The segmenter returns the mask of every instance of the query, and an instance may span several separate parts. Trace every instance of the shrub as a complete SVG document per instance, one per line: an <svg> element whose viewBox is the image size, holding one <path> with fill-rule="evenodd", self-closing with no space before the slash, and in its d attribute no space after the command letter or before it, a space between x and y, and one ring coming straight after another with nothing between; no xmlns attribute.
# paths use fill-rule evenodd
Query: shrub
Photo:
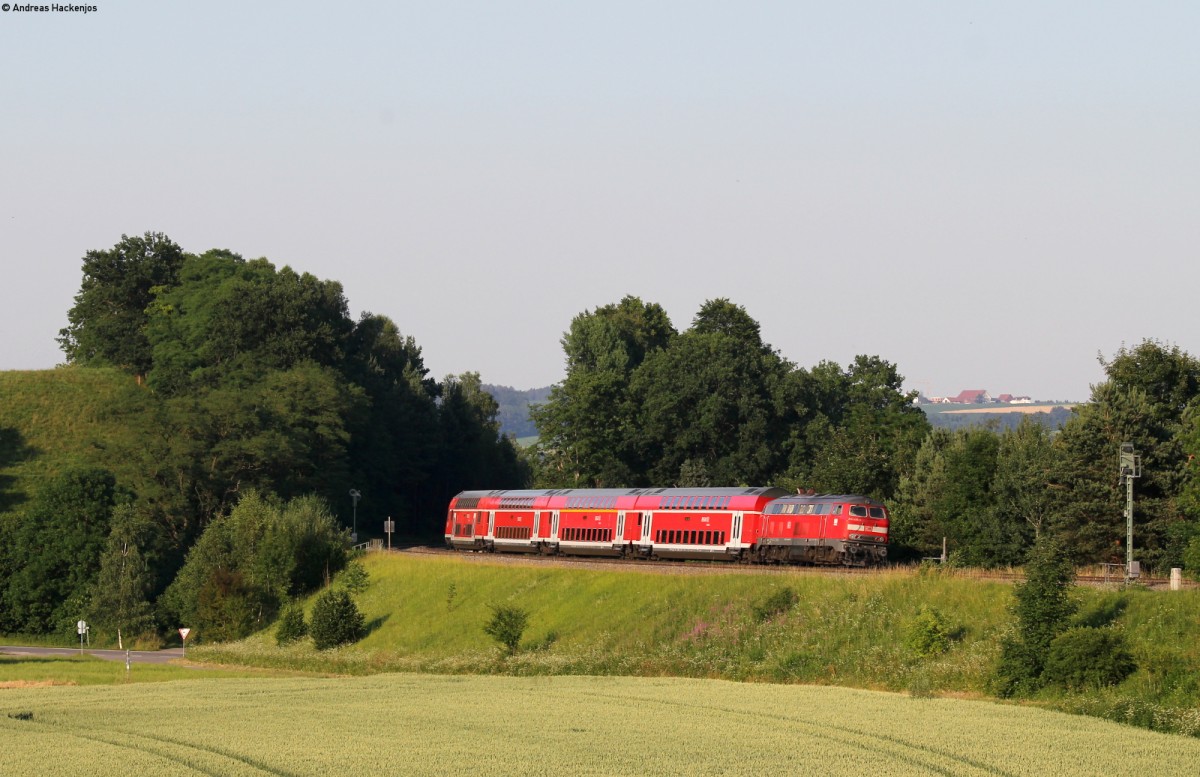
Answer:
<svg viewBox="0 0 1200 777"><path fill-rule="evenodd" d="M365 635L365 619L346 590L330 589L321 594L314 604L309 630L317 650L324 650L357 641Z"/></svg>
<svg viewBox="0 0 1200 777"><path fill-rule="evenodd" d="M1200 533L1190 540L1183 553L1182 564L1189 577L1195 580L1200 580Z"/></svg>
<svg viewBox="0 0 1200 777"><path fill-rule="evenodd" d="M791 609L799 599L793 588L785 586L773 593L763 601L755 605L753 609L756 620L764 622Z"/></svg>
<svg viewBox="0 0 1200 777"><path fill-rule="evenodd" d="M293 643L307 635L308 627L304 619L303 607L298 603L291 603L283 612L276 631L276 643L281 646Z"/></svg>
<svg viewBox="0 0 1200 777"><path fill-rule="evenodd" d="M990 687L996 695L1005 698L1029 694L1039 689L1042 685L1042 657L1014 634L1008 634L1001 638L1001 654L995 675L990 682Z"/></svg>
<svg viewBox="0 0 1200 777"><path fill-rule="evenodd" d="M1115 630L1086 627L1074 627L1057 636L1051 643L1045 664L1044 680L1074 690L1102 687L1119 683L1136 670L1136 664L1127 647L1123 633Z"/></svg>
<svg viewBox="0 0 1200 777"><path fill-rule="evenodd" d="M528 615L526 611L518 607L502 605L492 605L493 617L484 628L485 633L492 637L498 642L505 647L510 655L515 654L528 621Z"/></svg>
<svg viewBox="0 0 1200 777"><path fill-rule="evenodd" d="M942 654L949 649L951 641L951 632L943 615L936 609L923 604L918 613L911 623L907 634L906 645L912 653L921 658Z"/></svg>
<svg viewBox="0 0 1200 777"><path fill-rule="evenodd" d="M343 587L351 594L359 594L366 590L369 586L369 575L361 561L356 559L349 561L341 574L340 581Z"/></svg>
<svg viewBox="0 0 1200 777"><path fill-rule="evenodd" d="M1026 569L1026 581L1015 586L1013 611L1017 618L1016 633L1005 638L1001 644L1001 658L993 686L1000 696L1010 696L1036 689L1043 683L1042 677L1050 644L1066 627L1077 606L1070 594L1074 581L1074 570L1061 544L1049 534L1043 534L1031 552Z"/></svg>

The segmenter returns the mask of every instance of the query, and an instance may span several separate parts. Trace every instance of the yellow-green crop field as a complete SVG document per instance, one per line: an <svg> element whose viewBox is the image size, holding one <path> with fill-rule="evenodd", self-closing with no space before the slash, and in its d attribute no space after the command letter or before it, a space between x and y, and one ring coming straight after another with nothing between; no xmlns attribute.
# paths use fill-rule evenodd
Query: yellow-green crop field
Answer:
<svg viewBox="0 0 1200 777"><path fill-rule="evenodd" d="M863 775L1188 775L1200 774L1200 741L1125 727L1100 720L1024 707L958 699L932 699L861 690L667 678L387 675L347 678L211 679L105 686L0 689L0 774L312 775L393 774L431 775L782 774Z"/></svg>

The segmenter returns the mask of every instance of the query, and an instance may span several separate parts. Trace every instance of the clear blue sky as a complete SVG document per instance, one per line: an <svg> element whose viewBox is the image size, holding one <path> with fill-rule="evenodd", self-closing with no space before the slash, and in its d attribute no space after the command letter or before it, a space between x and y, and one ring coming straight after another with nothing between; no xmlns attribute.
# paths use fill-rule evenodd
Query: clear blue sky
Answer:
<svg viewBox="0 0 1200 777"><path fill-rule="evenodd" d="M528 388L562 379L561 335L574 315L632 294L663 304L681 330L707 298L728 296L761 322L765 339L802 367L868 352L897 363L910 387L941 395L968 388L1079 400L1102 375L1096 356L1153 336L1200 354L1196 297L1200 280L1200 3L1010 2L541 2L179 3L94 0L95 14L0 12L0 369L48 368L62 360L54 339L79 287L82 254L114 244L124 232L164 231L189 251L223 247L342 282L352 310L387 314L418 341L435 376L477 370L485 381Z"/></svg>

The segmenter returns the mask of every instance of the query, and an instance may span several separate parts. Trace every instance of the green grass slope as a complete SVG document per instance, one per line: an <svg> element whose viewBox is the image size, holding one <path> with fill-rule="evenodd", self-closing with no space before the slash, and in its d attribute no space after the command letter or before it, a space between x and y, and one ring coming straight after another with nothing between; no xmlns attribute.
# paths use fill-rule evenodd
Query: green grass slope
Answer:
<svg viewBox="0 0 1200 777"><path fill-rule="evenodd" d="M986 695L1002 637L1011 629L1011 585L944 574L894 571L865 575L826 575L807 570L766 571L737 569L715 574L663 574L650 571L607 571L567 565L499 563L477 559L375 553L365 559L372 585L357 598L372 631L355 646L324 652L314 650L309 639L285 648L276 647L272 629L238 644L197 647L191 655L200 660L355 674L388 671L538 675L627 675L711 678L757 682L839 685L931 695ZM1168 730L1200 733L1200 590L1160 592L1134 590L1122 595L1125 603L1113 627L1125 629L1140 669L1115 690L1074 696L1049 692L1041 699L1061 707ZM529 611L529 623L519 653L509 657L482 631L497 604L514 604ZM922 657L909 640L922 605L938 610L952 637L947 652ZM755 608L786 586L798 595L794 607L762 620ZM1087 610L1116 594L1081 588L1076 593Z"/></svg>
<svg viewBox="0 0 1200 777"><path fill-rule="evenodd" d="M121 438L126 432L114 407L136 411L139 395L145 391L137 387L132 378L116 370L104 369L60 368L51 371L0 371L0 514L21 509L20 505L38 491L43 482L67 470L85 466L119 467L105 451L113 441Z"/></svg>

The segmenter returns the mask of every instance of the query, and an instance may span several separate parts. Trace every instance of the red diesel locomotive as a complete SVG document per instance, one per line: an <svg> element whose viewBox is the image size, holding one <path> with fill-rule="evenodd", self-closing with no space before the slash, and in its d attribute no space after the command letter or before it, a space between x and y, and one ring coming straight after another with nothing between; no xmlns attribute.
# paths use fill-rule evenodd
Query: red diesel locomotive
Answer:
<svg viewBox="0 0 1200 777"><path fill-rule="evenodd" d="M734 560L750 562L797 562L854 566L882 563L887 556L888 512L882 502L858 495L793 494L777 488L661 488L657 489L592 489L465 491L451 499L445 529L446 545L458 550L640 558Z"/></svg>

